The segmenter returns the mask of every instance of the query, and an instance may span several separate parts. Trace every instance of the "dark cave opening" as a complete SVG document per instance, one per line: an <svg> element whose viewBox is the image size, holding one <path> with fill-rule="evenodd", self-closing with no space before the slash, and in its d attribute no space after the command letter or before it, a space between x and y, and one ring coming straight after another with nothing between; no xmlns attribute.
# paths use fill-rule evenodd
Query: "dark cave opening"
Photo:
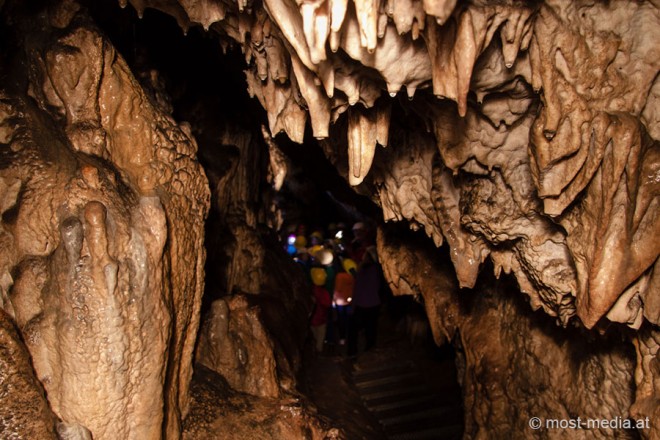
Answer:
<svg viewBox="0 0 660 440"><path fill-rule="evenodd" d="M282 187L276 194L267 178L269 149L260 132L266 121L265 111L246 93L243 54L231 44L222 49L218 39L198 27L192 27L184 37L173 18L148 8L140 20L132 8L113 8L92 1L88 6L96 22L108 35L132 68L151 98L170 110L175 120L188 122L199 146L198 154L212 188L212 207L206 225L206 290L202 304L202 316L206 316L216 300L246 293L249 301L262 307L264 320L285 353L275 357L291 357L297 338L284 333L302 331L301 325L282 326L287 307L281 301L292 301L271 290L288 288L287 279L274 281L275 287L264 286L274 277L265 274L259 284L236 283L235 253L248 253L247 261L255 261L254 249L243 245L240 240L257 241L251 245L266 249L266 272L284 272L299 279L308 277L284 253L287 235L305 225L308 235L315 230L326 231L331 224L343 224L346 243L353 239L351 226L358 221L372 225L372 245L375 245L375 227L379 223L380 209L368 198L355 192L337 172L308 130L304 145L295 144L284 135L276 136L275 141L287 160L288 172ZM398 438L417 431L434 438L459 438L463 431L462 414L454 348L450 340L439 347L434 343L421 296L393 296L383 278L382 304L379 322L378 350L359 362L347 357L346 347L329 338L321 357L306 348L302 354L303 370L299 375L300 387L313 397L323 415L337 419L349 435L360 434L372 438ZM200 365L200 380L208 380L209 370ZM343 386L350 399L338 399L336 394ZM395 234L408 235L407 226L397 226ZM231 183L239 179L246 188L236 190ZM364 333L360 331L359 352L363 355ZM309 298L293 299L307 306ZM347 415L347 411L360 413L358 418ZM365 431L365 420L374 425ZM382 391L398 389L399 394ZM377 396L360 395L360 391ZM271 210L278 210L279 219Z"/></svg>

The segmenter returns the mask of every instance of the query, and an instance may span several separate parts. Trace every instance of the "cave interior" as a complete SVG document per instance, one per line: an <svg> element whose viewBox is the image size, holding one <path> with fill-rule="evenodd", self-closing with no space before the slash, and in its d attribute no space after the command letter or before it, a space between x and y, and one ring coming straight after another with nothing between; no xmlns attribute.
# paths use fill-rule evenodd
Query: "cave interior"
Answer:
<svg viewBox="0 0 660 440"><path fill-rule="evenodd" d="M38 0L0 0L0 438L17 439L501 439L660 439L660 218L660 5L657 1L553 0ZM370 348L368 328L358 333L361 306L347 307L345 336L336 305L327 309L328 331L317 353L310 323L318 308L312 292L356 260L355 284L365 279L362 258L379 268L378 344ZM354 223L366 229L362 242ZM323 282L313 277L322 268Z"/></svg>

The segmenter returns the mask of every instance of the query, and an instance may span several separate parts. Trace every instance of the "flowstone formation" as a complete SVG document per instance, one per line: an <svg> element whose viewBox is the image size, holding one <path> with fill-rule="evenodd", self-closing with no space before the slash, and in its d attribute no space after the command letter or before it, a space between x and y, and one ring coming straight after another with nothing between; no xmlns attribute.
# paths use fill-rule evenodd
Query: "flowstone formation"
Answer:
<svg viewBox="0 0 660 440"><path fill-rule="evenodd" d="M2 281L2 307L14 320L29 351L34 371L44 388L52 411L62 421L62 438L126 439L179 438L189 401L188 391L203 288L203 224L209 204L209 192L204 173L196 158L196 143L190 134L144 93L122 58L73 2L64 2L33 16L16 4L4 6L6 44L15 45L12 65L4 65L0 112L2 141L0 174L2 207L0 268Z"/></svg>
<svg viewBox="0 0 660 440"><path fill-rule="evenodd" d="M205 300L208 304L200 332L196 355L197 362L222 375L233 390L268 399L286 398L296 393L307 329L307 318L312 306L309 295L309 286L304 273L282 250L267 223L277 223L277 217L271 208L279 175L286 172L275 164L276 151L271 139L259 131L251 132L231 123L225 125L214 122L212 110L202 104L195 114L204 114L192 128L200 134L201 154L204 160L212 190L212 209L207 226L208 272ZM271 159L263 167L266 156Z"/></svg>

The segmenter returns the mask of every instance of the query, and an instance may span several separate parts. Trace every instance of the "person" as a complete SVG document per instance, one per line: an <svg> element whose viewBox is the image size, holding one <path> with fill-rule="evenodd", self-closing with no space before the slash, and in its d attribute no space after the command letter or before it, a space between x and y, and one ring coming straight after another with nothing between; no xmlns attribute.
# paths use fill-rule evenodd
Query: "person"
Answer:
<svg viewBox="0 0 660 440"><path fill-rule="evenodd" d="M366 240L367 236L366 225L362 222L357 222L352 226L353 237L354 237L350 244L349 251L349 256L358 264L360 264L366 250L367 246Z"/></svg>
<svg viewBox="0 0 660 440"><path fill-rule="evenodd" d="M313 284L313 289L314 307L310 321L310 326L314 339L316 352L320 354L323 350L327 324L328 316L328 312L331 306L331 301L330 294L324 286L327 277L325 269L320 267L313 267L310 272L311 277Z"/></svg>
<svg viewBox="0 0 660 440"><path fill-rule="evenodd" d="M324 249L323 244L323 236L320 231L316 230L310 236L309 241L310 245L309 250L312 255L316 256L316 254L321 252Z"/></svg>
<svg viewBox="0 0 660 440"><path fill-rule="evenodd" d="M314 254L314 261L317 266L323 267L326 272L326 280L324 286L328 293L332 295L334 289L335 275L334 254L330 249L322 248ZM333 346L335 342L335 328L334 330L335 318L334 313L329 313L328 322L326 328L326 341Z"/></svg>
<svg viewBox="0 0 660 440"><path fill-rule="evenodd" d="M334 289L335 275L336 270L333 264L334 260L334 256L333 252L329 249L323 247L314 254L314 259L317 265L319 265L325 269L327 277L326 279L325 286L328 292L332 293Z"/></svg>
<svg viewBox="0 0 660 440"><path fill-rule="evenodd" d="M339 345L345 345L348 334L349 309L352 299L354 287L354 273L355 263L349 259L344 259L343 264L336 267L338 271L335 277L333 300L332 307L336 311L337 321L337 331L339 339ZM353 269L353 273L348 272Z"/></svg>
<svg viewBox="0 0 660 440"><path fill-rule="evenodd" d="M381 278L381 269L379 265L375 246L370 246L365 251L362 262L359 266L355 277L354 290L352 302L353 313L351 322L349 326L348 356L353 357L357 356L358 346L358 335L360 330L364 329L366 342L365 347L365 352L371 349L376 345L378 320L381 302L380 298Z"/></svg>

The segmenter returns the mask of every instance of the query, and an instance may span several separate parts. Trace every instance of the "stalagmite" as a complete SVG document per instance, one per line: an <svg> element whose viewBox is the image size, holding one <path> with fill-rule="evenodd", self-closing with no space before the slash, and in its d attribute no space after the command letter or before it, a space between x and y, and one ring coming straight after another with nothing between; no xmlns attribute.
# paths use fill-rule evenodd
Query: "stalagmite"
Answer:
<svg viewBox="0 0 660 440"><path fill-rule="evenodd" d="M198 362L221 374L235 390L263 397L276 398L279 394L279 389L274 352L274 345L269 338L259 316L258 309L250 306L247 298L238 296L226 300L222 299L213 303L206 323L202 328L199 347L197 352ZM252 357L251 353L261 353Z"/></svg>
<svg viewBox="0 0 660 440"><path fill-rule="evenodd" d="M15 166L2 171L5 182L20 182L26 196L14 201L15 219L4 237L18 253L14 258L2 260L3 271L23 267L12 286L17 311L37 376L45 387L53 412L68 426L79 425L89 430L95 438L157 438L164 432L177 438L182 415L187 411L189 377L202 290L201 261L183 256L201 254L203 221L209 200L202 169L193 158L196 148L194 141L146 96L124 62L94 28L74 19L70 26L49 36L46 23L39 27L44 36L30 44L50 41L46 47L34 46L27 61L35 73L31 80L32 101L19 94L3 98L17 111L14 126L21 127L22 136L11 135L5 154L12 154ZM67 116L56 121L46 111ZM171 290L171 282L183 290Z"/></svg>

